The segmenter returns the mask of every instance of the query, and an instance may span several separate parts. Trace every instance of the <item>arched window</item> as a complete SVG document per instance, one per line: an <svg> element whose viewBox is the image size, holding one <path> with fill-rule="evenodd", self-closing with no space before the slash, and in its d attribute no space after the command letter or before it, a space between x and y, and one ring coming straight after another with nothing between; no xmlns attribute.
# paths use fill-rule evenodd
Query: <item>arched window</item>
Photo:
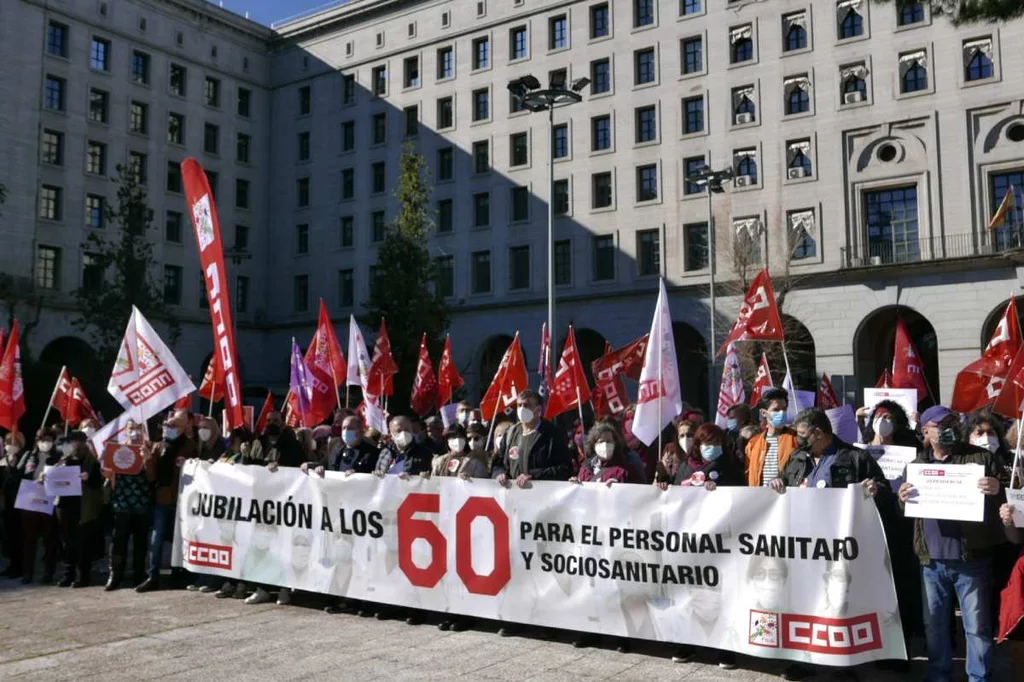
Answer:
<svg viewBox="0 0 1024 682"><path fill-rule="evenodd" d="M751 184L756 184L758 176L758 168L756 159L753 154L748 154L741 157L739 161L736 165L736 176L749 176Z"/></svg>
<svg viewBox="0 0 1024 682"><path fill-rule="evenodd" d="M840 39L846 39L856 37L863 34L863 18L856 10L850 9L840 23Z"/></svg>
<svg viewBox="0 0 1024 682"><path fill-rule="evenodd" d="M732 45L732 63L739 63L753 59L753 42L751 38L741 38L734 41Z"/></svg>
<svg viewBox="0 0 1024 682"><path fill-rule="evenodd" d="M987 79L993 77L993 66L992 62L986 54L979 49L968 63L966 70L966 81L973 81Z"/></svg>
<svg viewBox="0 0 1024 682"><path fill-rule="evenodd" d="M899 16L898 25L903 26L918 23L924 21L924 8L922 3L917 1L909 1L903 3L899 11Z"/></svg>
<svg viewBox="0 0 1024 682"><path fill-rule="evenodd" d="M806 176L810 176L812 171L812 166L810 158L801 150L797 150L793 155L787 168L792 169L802 168Z"/></svg>
<svg viewBox="0 0 1024 682"><path fill-rule="evenodd" d="M858 76L850 76L844 81L843 88L844 95L851 93L860 93L862 100L866 99L866 81L862 78Z"/></svg>
<svg viewBox="0 0 1024 682"><path fill-rule="evenodd" d="M735 112L736 116L743 114L749 114L752 116L756 114L756 108L753 101L745 95L740 97L739 102L736 107Z"/></svg>
<svg viewBox="0 0 1024 682"><path fill-rule="evenodd" d="M928 77L926 68L918 61L914 61L906 71L902 77L901 81L903 93L911 93L928 89Z"/></svg>
<svg viewBox="0 0 1024 682"><path fill-rule="evenodd" d="M787 32L786 41L786 51L791 51L803 49L807 47L807 34L805 28L795 23Z"/></svg>
<svg viewBox="0 0 1024 682"><path fill-rule="evenodd" d="M809 96L806 89L801 86L795 86L790 92L787 98L786 107L786 115L792 115L809 111Z"/></svg>

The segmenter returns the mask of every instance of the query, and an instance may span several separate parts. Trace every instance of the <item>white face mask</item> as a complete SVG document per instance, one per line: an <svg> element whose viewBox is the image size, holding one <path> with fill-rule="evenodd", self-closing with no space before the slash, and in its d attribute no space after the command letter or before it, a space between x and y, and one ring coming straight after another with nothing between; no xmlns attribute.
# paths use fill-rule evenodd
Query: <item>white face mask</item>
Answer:
<svg viewBox="0 0 1024 682"><path fill-rule="evenodd" d="M83 431L88 438L92 438L95 434L96 430L94 427L86 427Z"/></svg>
<svg viewBox="0 0 1024 682"><path fill-rule="evenodd" d="M447 440L449 451L459 453L463 452L466 446L466 439L460 438L455 438Z"/></svg>
<svg viewBox="0 0 1024 682"><path fill-rule="evenodd" d="M692 436L684 436L679 439L680 448L681 447L684 454L688 454L692 446L693 440Z"/></svg>
<svg viewBox="0 0 1024 682"><path fill-rule="evenodd" d="M5 451L8 456L13 456L17 454L21 450L15 445L5 445ZM52 442L51 445L52 448Z"/></svg>
<svg viewBox="0 0 1024 682"><path fill-rule="evenodd" d="M51 452L54 444L52 441L42 441L38 443L38 447L39 451L43 453L47 453Z"/></svg>
<svg viewBox="0 0 1024 682"><path fill-rule="evenodd" d="M469 443L472 449L476 451L483 450L484 446L485 446L484 439L479 437L474 437L469 439Z"/></svg>
<svg viewBox="0 0 1024 682"><path fill-rule="evenodd" d="M985 435L973 436L970 442L974 446L983 448L993 453L998 449L999 442L997 436L990 434L983 434Z"/></svg>
<svg viewBox="0 0 1024 682"><path fill-rule="evenodd" d="M392 437L395 443L399 448L404 449L409 446L413 439L412 434L408 431L402 431Z"/></svg>
<svg viewBox="0 0 1024 682"><path fill-rule="evenodd" d="M891 435L893 431L893 422L887 419L879 418L874 420L873 425L873 429L875 433L883 438L885 438Z"/></svg>
<svg viewBox="0 0 1024 682"><path fill-rule="evenodd" d="M595 452L598 458L605 462L610 459L614 453L614 443L608 442L599 442L595 444Z"/></svg>
<svg viewBox="0 0 1024 682"><path fill-rule="evenodd" d="M525 424L529 424L533 422L535 418L535 414L533 410L527 407L518 407L517 413L519 421Z"/></svg>
<svg viewBox="0 0 1024 682"><path fill-rule="evenodd" d="M199 428L198 431L199 438L203 441L207 441L211 438L212 434L212 430L208 428Z"/></svg>
<svg viewBox="0 0 1024 682"><path fill-rule="evenodd" d="M469 417L469 412L457 412L457 420L459 424L466 425L468 421Z"/></svg>
<svg viewBox="0 0 1024 682"><path fill-rule="evenodd" d="M62 454L67 457L69 457L73 455L75 451L75 447L74 443L65 443L62 447Z"/></svg>

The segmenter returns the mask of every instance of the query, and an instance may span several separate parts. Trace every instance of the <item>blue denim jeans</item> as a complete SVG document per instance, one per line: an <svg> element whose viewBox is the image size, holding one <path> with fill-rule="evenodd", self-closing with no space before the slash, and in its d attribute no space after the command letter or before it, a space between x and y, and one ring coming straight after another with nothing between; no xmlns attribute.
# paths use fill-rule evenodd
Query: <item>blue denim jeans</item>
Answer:
<svg viewBox="0 0 1024 682"><path fill-rule="evenodd" d="M176 505L159 505L154 508L153 524L150 545L148 578L159 581L163 555L163 544L166 539L170 539L173 533L174 516L176 512Z"/></svg>
<svg viewBox="0 0 1024 682"><path fill-rule="evenodd" d="M966 639L966 671L970 682L983 682L991 679L991 662L993 647L990 610L991 576L991 561L933 561L930 566L922 566L922 579L924 594L924 616L928 654L928 682L949 682L952 678L951 614L955 599L959 600Z"/></svg>

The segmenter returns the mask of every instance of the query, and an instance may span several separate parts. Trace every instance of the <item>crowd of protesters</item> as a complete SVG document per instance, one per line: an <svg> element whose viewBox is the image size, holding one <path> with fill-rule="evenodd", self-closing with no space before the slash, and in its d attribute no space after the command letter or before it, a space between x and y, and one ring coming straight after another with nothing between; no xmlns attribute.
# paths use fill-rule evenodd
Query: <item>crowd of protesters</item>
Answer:
<svg viewBox="0 0 1024 682"><path fill-rule="evenodd" d="M270 413L260 434L239 428L223 435L214 419L195 420L187 410L174 410L149 434L143 424L130 424L126 439L141 446L145 466L135 475L114 474L102 468L88 441L98 425L87 420L65 435L40 428L29 446L22 434L6 434L0 468L3 509L2 540L7 566L1 577L46 583L57 580L58 560L63 566L59 587L90 587L96 561L106 556L106 591L132 586L139 593L178 587L256 604L269 602L277 589L277 604L290 604L291 590L163 569L165 543L171 540L182 464L191 458L240 465L298 468L310 475L441 476L494 479L501 485L527 487L531 481L597 482L607 485L702 486L711 492L719 486L767 487L783 495L788 487L842 488L858 484L876 503L885 529L905 636L926 635L929 681L953 677L954 609L959 604L966 646L966 671L970 680L989 680L999 608L1024 605L1024 556L1017 548L1024 540L1014 526L1005 491L1013 481L1020 485L1003 420L985 411L962 416L939 404L912 416L889 400L857 412L862 444L914 447L918 463L981 464L986 473L977 486L988 498L982 523L907 518L902 508L914 490L907 482L894 490L870 452L838 439L824 411L802 410L790 424L788 393L771 388L755 410L743 404L730 408L725 429L707 421L699 410L686 408L652 445L644 445L632 433L633 408L596 423L586 433L577 421L573 430L543 419L541 396L530 390L518 395L515 415L499 415L495 424L485 424L474 404L459 403L455 421L447 426L438 418L391 417L386 434L367 428L353 411L339 409L332 422L312 429L287 427L280 412ZM53 516L13 508L21 480L41 480L47 466L79 465L83 484L81 497L58 498ZM371 603L332 598L325 611L420 622L423 614ZM1017 670L1024 670L1024 628L1021 624L1008 639ZM446 614L439 628L459 631L471 626L471 620ZM795 663L782 672L783 679L803 679L814 671ZM693 647L681 646L672 659L683 663L702 653ZM713 652L721 668L737 667L733 652ZM583 647L596 643L595 636L579 634L573 645ZM501 636L513 635L524 627L502 623ZM906 662L889 660L883 666L906 670ZM614 646L625 652L630 642L619 639ZM40 540L43 548L41 576L37 556Z"/></svg>

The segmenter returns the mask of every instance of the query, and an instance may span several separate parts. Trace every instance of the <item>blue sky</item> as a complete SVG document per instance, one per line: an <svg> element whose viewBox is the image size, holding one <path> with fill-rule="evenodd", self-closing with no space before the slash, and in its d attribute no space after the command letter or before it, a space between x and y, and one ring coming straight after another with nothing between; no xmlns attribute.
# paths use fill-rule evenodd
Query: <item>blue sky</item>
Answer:
<svg viewBox="0 0 1024 682"><path fill-rule="evenodd" d="M282 20L318 7L339 3L328 0L223 0L223 7L237 14L244 16L245 12L249 12L249 19L269 26L273 22ZM221 4L219 0L213 0L213 4Z"/></svg>

